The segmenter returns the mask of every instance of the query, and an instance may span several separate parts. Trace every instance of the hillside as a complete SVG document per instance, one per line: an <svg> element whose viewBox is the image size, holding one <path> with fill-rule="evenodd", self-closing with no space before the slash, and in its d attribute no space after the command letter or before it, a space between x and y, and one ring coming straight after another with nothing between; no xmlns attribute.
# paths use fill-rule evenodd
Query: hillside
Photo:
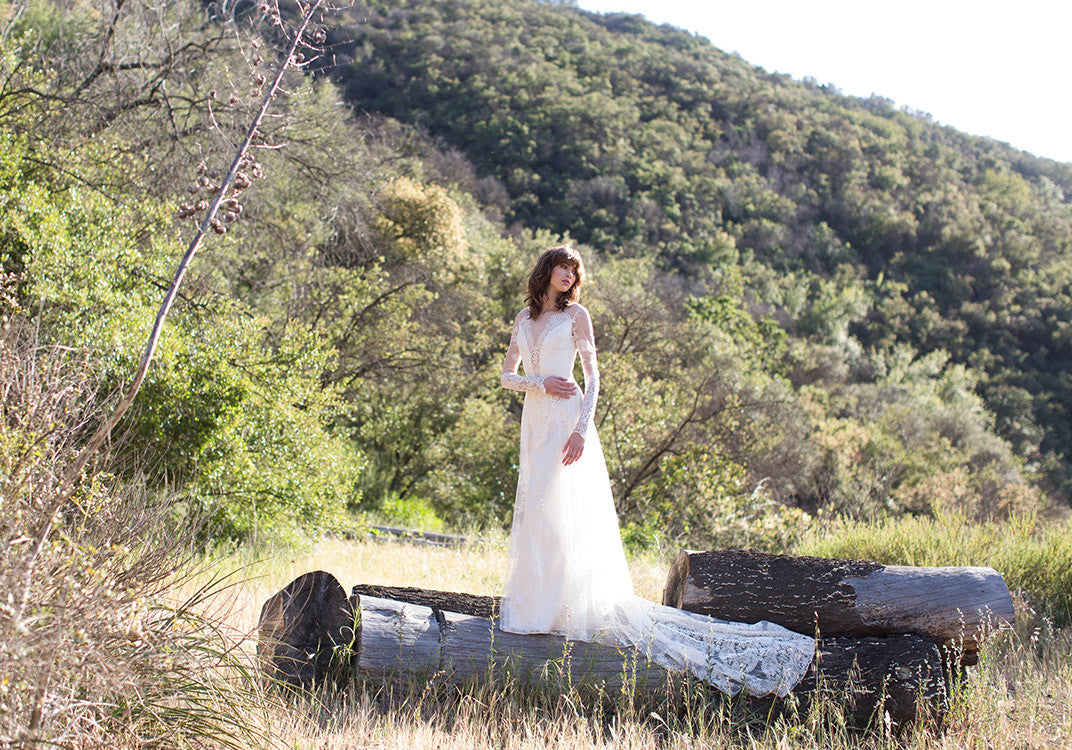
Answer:
<svg viewBox="0 0 1072 750"><path fill-rule="evenodd" d="M627 541L785 549L823 519L912 515L996 519L1034 514L1067 495L1069 315L1069 167L1037 160L902 113L766 74L696 37L624 16L591 16L563 4L437 2L351 7L326 30L319 77L291 71L257 146L261 166L225 234L214 234L185 284L141 393L112 449L112 474L211 519L212 537L256 541L359 524L366 510L401 524L503 527L510 523L517 474L519 398L499 387L499 372L528 269L540 250L567 239L578 244L592 273L582 299L594 316L603 382L596 419ZM156 20L129 10L67 12L45 2L11 21L0 58L0 195L3 313L9 329L82 354L102 394L127 378L191 225L178 209L222 168L274 64L275 21L269 13L248 40L230 21L208 22L197 4L175 4Z"/></svg>
<svg viewBox="0 0 1072 750"><path fill-rule="evenodd" d="M991 140L965 135L874 98L863 101L765 72L695 36L633 16L588 14L566 4L512 0L491 4L467 0L410 0L359 5L330 31L327 69L356 111L382 114L423 129L446 148L459 150L477 169L470 187L483 202L501 209L508 223L566 234L605 257L653 257L690 283L719 277L728 267L741 268L746 279L746 303L755 314L771 314L790 334L827 344L848 336L864 351L887 352L904 345L921 354L944 352L973 371L997 432L1062 495L1068 497L1072 443L1072 165L1038 159Z"/></svg>
<svg viewBox="0 0 1072 750"><path fill-rule="evenodd" d="M280 57L273 44L298 31L273 3L0 2L0 742L85 748L143 746L165 737L183 747L786 746L804 735L830 747L858 747L838 712L754 717L693 699L655 714L632 694L594 693L594 704L571 691L555 703L510 681L471 693L374 694L338 704L314 723L277 691L266 690L249 636L262 600L300 571L333 570L342 579L482 592L499 591L519 466L520 396L499 386L511 322L520 306L527 273L542 250L577 242L590 272L582 302L593 312L602 385L595 417L639 593L655 591L670 556L681 548L751 548L904 565L993 565L1020 595L1017 630L994 640L940 737L925 731L912 746L975 747L997 736L1023 748L1064 740L1068 721L1071 514L1053 500L1067 498L1069 167L1026 157L872 102L859 102L760 72L705 41L635 19L578 13L565 3L416 3L352 8L306 39L325 40L324 57ZM177 266L192 246L212 198L227 208L202 242L161 330L158 346L130 409L91 456L91 435L118 410ZM386 545L368 532L371 521L480 535L481 543L448 550ZM333 61L336 84L298 68L307 60ZM236 144L252 135L252 160L235 160Z"/></svg>

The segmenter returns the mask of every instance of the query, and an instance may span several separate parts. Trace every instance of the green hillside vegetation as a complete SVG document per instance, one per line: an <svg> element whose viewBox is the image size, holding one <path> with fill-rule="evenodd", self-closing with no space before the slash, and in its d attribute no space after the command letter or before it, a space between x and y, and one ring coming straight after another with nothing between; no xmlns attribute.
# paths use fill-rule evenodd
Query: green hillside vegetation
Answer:
<svg viewBox="0 0 1072 750"><path fill-rule="evenodd" d="M738 270L745 279L741 302L754 316L771 315L789 335L813 347L788 373L795 387L825 376L817 349L833 347L853 382L878 382L890 359L949 357L938 369L962 366L991 415L993 429L1049 488L1067 499L1070 487L1072 363L1072 166L1038 159L991 140L969 137L875 97L863 101L758 69L692 35L633 16L588 14L564 4L511 0L490 5L473 0L370 2L331 32L330 72L357 111L380 113L420 127L473 162L479 178L469 189L501 209L508 223L565 233L606 257L650 258L704 295L725 286L724 276Z"/></svg>
<svg viewBox="0 0 1072 750"><path fill-rule="evenodd" d="M258 153L267 176L247 192L244 216L202 256L171 322L158 360L115 449L113 469L211 514L217 536L244 540L336 528L360 510L426 508L451 525L507 525L516 473L518 399L496 381L526 271L542 248L567 239L585 252L593 280L584 297L596 320L605 386L598 418L621 517L631 539L786 548L823 512L862 519L953 510L975 519L1039 512L1061 487L1067 340L1070 207L1061 199L1070 169L938 127L921 118L765 74L696 38L631 17L591 16L559 4L432 3L348 10L325 40L339 86L294 72ZM62 15L38 2L7 25L4 52L3 261L10 316L30 322L43 340L85 349L109 390L128 376L189 225L172 217L201 160L218 170L259 86L245 82L272 63L268 45L247 48L192 6L169 6L164 23L128 16L83 12ZM350 117L342 97L369 116Z"/></svg>

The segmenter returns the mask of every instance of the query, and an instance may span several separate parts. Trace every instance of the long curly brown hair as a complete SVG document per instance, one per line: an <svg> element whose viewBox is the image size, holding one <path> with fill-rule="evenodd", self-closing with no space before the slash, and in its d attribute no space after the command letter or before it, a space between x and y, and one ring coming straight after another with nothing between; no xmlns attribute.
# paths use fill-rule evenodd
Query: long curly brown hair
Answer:
<svg viewBox="0 0 1072 750"><path fill-rule="evenodd" d="M584 264L578 252L570 246L563 245L551 247L540 256L528 278L527 289L525 300L530 312L530 319L534 320L538 318L541 312L545 294L548 292L552 270L559 265L568 265L573 269L575 277L573 284L566 292L557 293L555 304L556 310L564 310L568 304L578 301L581 287L585 279Z"/></svg>

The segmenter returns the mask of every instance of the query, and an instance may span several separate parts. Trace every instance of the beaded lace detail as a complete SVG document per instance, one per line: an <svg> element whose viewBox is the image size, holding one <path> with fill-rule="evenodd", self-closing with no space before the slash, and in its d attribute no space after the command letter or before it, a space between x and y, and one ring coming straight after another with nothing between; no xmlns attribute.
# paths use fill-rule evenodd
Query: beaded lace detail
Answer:
<svg viewBox="0 0 1072 750"><path fill-rule="evenodd" d="M587 311L582 308L574 318L572 329L573 340L579 354L585 381L585 388L580 417L574 431L584 436L593 422L595 409L600 387L600 378L597 362L593 328L591 318Z"/></svg>
<svg viewBox="0 0 1072 750"><path fill-rule="evenodd" d="M531 373L526 365L526 376L518 375L518 367L521 360L520 350L518 344L518 335L521 322L523 318L527 321L527 311L523 311L515 317L511 337L501 377L502 386L509 389L527 392L545 393L543 385L543 378ZM535 371L535 362L533 367Z"/></svg>
<svg viewBox="0 0 1072 750"><path fill-rule="evenodd" d="M571 305L565 310L546 313L540 317L546 321L533 321L527 308L516 315L501 378L502 387L525 392L546 394L544 379L550 375L557 375L568 379L572 379L572 363L579 353L585 382L584 395L579 416L572 430L584 437L592 423L599 391L599 376L592 323L588 311L579 305ZM545 344L564 328L566 323L570 323L570 335L575 353L569 356L570 364L565 368L559 363L559 372L545 372L541 362ZM546 439L548 422L567 418L570 413L569 400L551 396L548 403L544 403L536 420L540 423L536 436L541 440ZM528 356L523 356L518 338L523 336ZM518 375L518 368L523 362L526 375ZM539 322L543 325L534 330Z"/></svg>

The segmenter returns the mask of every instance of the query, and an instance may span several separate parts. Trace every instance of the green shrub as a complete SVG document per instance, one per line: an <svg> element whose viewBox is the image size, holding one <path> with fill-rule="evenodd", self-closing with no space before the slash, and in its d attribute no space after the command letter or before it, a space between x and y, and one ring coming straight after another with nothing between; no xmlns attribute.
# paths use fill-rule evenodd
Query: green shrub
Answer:
<svg viewBox="0 0 1072 750"><path fill-rule="evenodd" d="M281 327L277 342L268 340L269 320L254 315L245 303L215 293L202 284L189 283L165 326L158 351L135 403L118 427L113 452L123 474L145 478L150 496L160 492L177 493L213 519L213 534L235 539L287 536L298 526L311 531L333 527L355 495L364 460L351 444L328 430L338 410L337 396L319 380L334 353L317 333L300 324ZM15 308L29 313L40 341L85 351L95 361L104 392L116 391L135 372L166 283L180 254L165 204L127 195L108 196L35 164L22 141L0 132L0 252L6 287L15 290ZM109 176L109 146L96 143L71 156L87 175Z"/></svg>
<svg viewBox="0 0 1072 750"><path fill-rule="evenodd" d="M741 465L708 448L695 445L680 455L664 457L658 478L637 490L637 510L626 525L625 538L630 545L650 546L645 540L670 539L709 549L750 547L775 552L785 552L807 528L810 518L798 508L786 507L772 498L761 483L753 488L748 486L746 470Z"/></svg>
<svg viewBox="0 0 1072 750"><path fill-rule="evenodd" d="M419 497L400 497L396 494L391 494L382 503L374 515L379 520L385 524L423 531L442 532L445 527L444 521L437 514L429 501Z"/></svg>

